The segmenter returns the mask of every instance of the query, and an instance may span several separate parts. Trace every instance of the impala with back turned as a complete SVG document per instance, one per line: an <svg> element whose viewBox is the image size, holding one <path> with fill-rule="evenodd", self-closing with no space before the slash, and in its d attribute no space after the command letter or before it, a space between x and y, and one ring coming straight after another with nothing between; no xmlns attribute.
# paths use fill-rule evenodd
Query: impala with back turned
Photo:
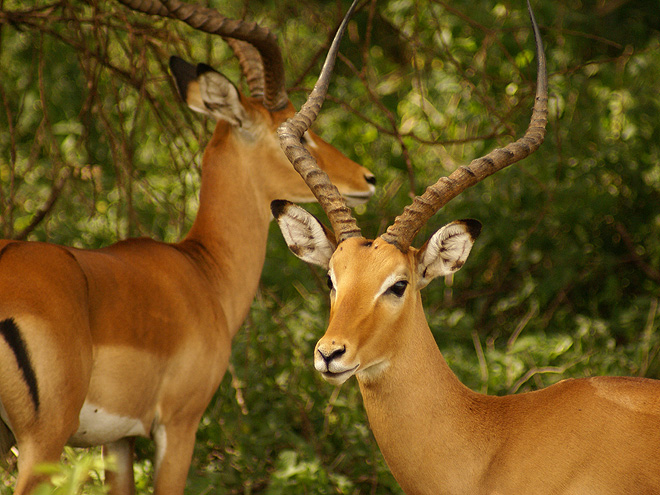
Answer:
<svg viewBox="0 0 660 495"><path fill-rule="evenodd" d="M251 96L242 95L225 77L203 64L194 66L174 57L170 63L180 94L192 109L212 116L218 123L203 155L199 211L190 231L180 243L168 244L148 239L129 239L99 250L84 250L43 243L0 241L0 439L15 438L19 450L16 495L30 493L41 479L33 471L38 463L58 461L65 443L80 446L104 445L103 453L115 455L119 470L105 473L112 494L133 494L133 445L135 436L151 437L155 443L155 495L183 495L198 423L227 369L233 338L247 314L255 294L265 258L271 201L282 196L294 201L314 201L314 197L280 150L276 127L295 113L286 93L282 57L273 33L253 23L230 20L213 11L172 0L122 0L128 6L144 13L180 19L195 28L224 37L233 49L247 80ZM310 131L304 135L309 149L351 202L365 202L374 193L374 176Z"/></svg>
<svg viewBox="0 0 660 495"><path fill-rule="evenodd" d="M410 246L418 230L445 204L471 185L533 153L543 142L547 120L547 80L545 58L538 28L528 3L538 58L537 90L531 121L523 137L503 148L497 149L444 177L411 203L380 238L365 239L337 190L300 143L300 138L318 113L325 94L336 45L331 52L313 93L297 116L279 129L283 148L318 199L332 224L334 234L303 209L286 201L275 201L271 207L288 245L299 258L327 269L331 306L328 328L314 349L314 366L329 383L340 384L356 376L372 431L388 465L403 490L410 495L647 495L660 493L660 381L640 378L600 377L565 380L539 391L500 397L477 394L460 383L443 358L426 321L420 291L435 278L455 273L465 262L482 225L475 220L457 220L439 229L420 249Z"/></svg>

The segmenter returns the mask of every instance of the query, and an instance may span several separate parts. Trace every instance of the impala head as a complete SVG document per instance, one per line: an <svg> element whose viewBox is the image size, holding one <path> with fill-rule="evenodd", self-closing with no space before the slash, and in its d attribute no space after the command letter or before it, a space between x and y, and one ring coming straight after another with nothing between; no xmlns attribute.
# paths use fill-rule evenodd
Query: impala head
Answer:
<svg viewBox="0 0 660 495"><path fill-rule="evenodd" d="M439 229L421 249L411 248L404 252L381 237L371 241L360 236L349 237L337 246L333 235L316 218L300 207L285 201L277 201L272 204L273 213L291 250L303 260L327 269L331 303L330 319L326 333L317 343L314 355L315 368L331 383L341 383L356 373L365 380L386 368L406 340L413 337L408 330L415 327L415 318L424 318L419 291L436 277L452 274L463 266L481 229L481 224L475 220L462 220L453 222Z"/></svg>
<svg viewBox="0 0 660 495"><path fill-rule="evenodd" d="M328 329L316 346L314 360L316 369L329 381L340 383L356 373L368 379L387 367L406 338L413 338L406 330L415 326L416 319L424 318L420 292L433 278L454 273L463 266L482 227L476 220L461 220L453 222L440 229L419 250L411 246L412 240L428 219L450 200L464 190L497 171L530 155L540 146L544 139L547 120L547 77L545 59L539 30L528 1L528 8L535 38L538 63L537 88L531 121L523 137L501 149L497 149L439 180L413 201L382 236L373 241L365 239L337 190L300 143L300 138L317 115L323 101L341 36L354 7L355 1L338 31L318 81L308 100L297 115L279 129L282 146L294 167L305 180L328 216L335 234L305 210L286 201L276 201L271 204L271 209L292 252L301 259L328 269L328 281L331 292L331 311Z"/></svg>
<svg viewBox="0 0 660 495"><path fill-rule="evenodd" d="M283 60L274 34L254 23L228 19L213 10L174 0L120 0L132 9L154 15L174 17L201 31L222 36L232 49L237 58L248 85L250 96L243 95L226 77L205 64L192 65L177 57L170 58L170 67L182 98L192 110L211 116L217 121L215 132L205 154L205 162L215 162L213 148L221 142L233 145L233 152L244 155L243 163L252 163L261 175L268 177L267 186L269 199L282 198L297 202L316 201L305 183L293 169L281 149L277 133L278 126L296 114L286 92ZM303 136L304 143L321 168L327 173L351 205L365 202L374 194L376 178L371 172L348 158L309 129Z"/></svg>

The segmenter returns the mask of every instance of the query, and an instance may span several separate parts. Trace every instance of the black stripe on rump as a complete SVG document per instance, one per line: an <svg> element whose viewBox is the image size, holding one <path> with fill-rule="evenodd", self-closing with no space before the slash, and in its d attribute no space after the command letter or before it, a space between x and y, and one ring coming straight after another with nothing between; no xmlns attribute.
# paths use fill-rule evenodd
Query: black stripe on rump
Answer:
<svg viewBox="0 0 660 495"><path fill-rule="evenodd" d="M35 413L39 410L40 403L36 376L30 358L28 351L20 333L19 329L13 318L0 321L0 333L14 353L19 369L22 371L23 377L28 387L31 398L34 405Z"/></svg>

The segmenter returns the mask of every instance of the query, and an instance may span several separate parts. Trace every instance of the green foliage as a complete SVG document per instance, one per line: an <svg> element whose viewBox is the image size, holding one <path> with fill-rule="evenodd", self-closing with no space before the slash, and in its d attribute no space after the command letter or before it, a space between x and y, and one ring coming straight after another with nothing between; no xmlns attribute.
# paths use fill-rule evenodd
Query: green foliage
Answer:
<svg viewBox="0 0 660 495"><path fill-rule="evenodd" d="M564 378L606 374L660 377L658 300L660 296L660 97L660 36L656 0L633 2L547 2L533 6L542 28L550 72L550 120L546 142L536 154L465 192L440 212L418 236L417 246L450 219L474 217L485 225L468 263L452 280L434 282L424 291L428 317L442 352L459 377L473 389L498 395L540 388ZM165 65L170 53L210 63L238 83L238 66L222 43L171 22L131 14L115 2L62 1L48 11L48 3L5 0L0 8L0 225L3 235L94 248L131 235L146 235L171 242L182 237L196 212L201 154L213 124L193 115L177 99ZM376 197L355 211L365 236L378 236L417 192L457 167L520 135L529 121L535 77L532 40L524 2L385 0L366 6L353 20L317 128L323 137L374 172L379 179ZM400 494L371 435L354 380L337 390L319 378L312 368L312 348L326 326L328 311L324 274L290 256L276 228L272 229L260 291L247 321L234 342L232 366L201 423L188 488L188 493ZM208 2L227 14L257 20L276 31L284 53L291 98L298 107L312 86L333 29L349 2ZM149 493L152 446L139 441L138 493ZM64 470L99 468L82 457Z"/></svg>
<svg viewBox="0 0 660 495"><path fill-rule="evenodd" d="M43 484L36 490L35 495L75 495L84 494L89 495L104 494L108 492L107 487L102 486L102 479L100 475L104 468L112 468L105 465L99 457L89 453L75 452L68 446L65 450L65 457L68 462L58 465L42 465L37 470L48 476L52 485Z"/></svg>

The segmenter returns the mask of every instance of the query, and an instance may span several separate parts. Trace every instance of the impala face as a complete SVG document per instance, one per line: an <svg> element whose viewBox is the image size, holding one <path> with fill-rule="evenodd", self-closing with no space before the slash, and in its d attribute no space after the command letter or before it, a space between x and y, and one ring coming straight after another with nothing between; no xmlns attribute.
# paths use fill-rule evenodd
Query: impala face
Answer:
<svg viewBox="0 0 660 495"><path fill-rule="evenodd" d="M463 266L481 229L481 224L475 220L461 220L453 222L439 229L421 249L410 248L404 252L380 237L373 241L360 237L350 237L336 246L334 236L313 216L300 207L285 201L276 201L270 206L291 252L305 261L327 268L331 302L330 320L326 333L317 343L314 354L315 369L329 382L339 385L355 374L362 380L373 378L386 369L399 350L413 337L409 331L416 317L424 318L420 290L436 277L454 273Z"/></svg>
<svg viewBox="0 0 660 495"><path fill-rule="evenodd" d="M310 130L303 135L302 142L316 160L320 168L326 172L347 202L349 206L355 206L366 202L375 192L376 178L369 170L350 159L315 133ZM272 186L271 199L283 198L282 192L286 191L286 199L293 202L315 202L316 200L306 183L294 169L281 149L276 129L285 121L295 115L295 108L291 105L279 112L270 112L260 105L254 107L263 115L259 121L262 128L259 132L263 134L259 139L261 150L265 151L264 143L268 142L268 149L271 153L270 160L272 165L269 171L270 177L269 182ZM277 156L277 163L271 158Z"/></svg>
<svg viewBox="0 0 660 495"><path fill-rule="evenodd" d="M277 130L282 123L295 115L295 109L289 101L281 110L268 110L260 98L246 97L224 76L205 64L193 65L173 56L169 62L181 96L192 110L211 116L218 121L204 160L216 163L218 167L227 166L228 161L227 152L218 154L217 149L230 149L235 158L240 157L242 163L252 164L258 181L265 184L268 202L279 197L295 202L309 202L316 201L308 186L293 168L280 147ZM365 203L374 194L376 178L370 171L350 159L310 130L305 133L302 139L303 143L322 169L326 172L350 205Z"/></svg>
<svg viewBox="0 0 660 495"><path fill-rule="evenodd" d="M415 253L412 249L406 254L379 238L372 242L363 238L350 238L340 244L331 259L328 277L330 290L331 308L329 324L325 334L316 345L314 356L314 365L327 381L336 384L342 383L356 373L366 377L387 367L393 350L401 337L398 323L416 297L417 276L414 270L415 262Z"/></svg>

